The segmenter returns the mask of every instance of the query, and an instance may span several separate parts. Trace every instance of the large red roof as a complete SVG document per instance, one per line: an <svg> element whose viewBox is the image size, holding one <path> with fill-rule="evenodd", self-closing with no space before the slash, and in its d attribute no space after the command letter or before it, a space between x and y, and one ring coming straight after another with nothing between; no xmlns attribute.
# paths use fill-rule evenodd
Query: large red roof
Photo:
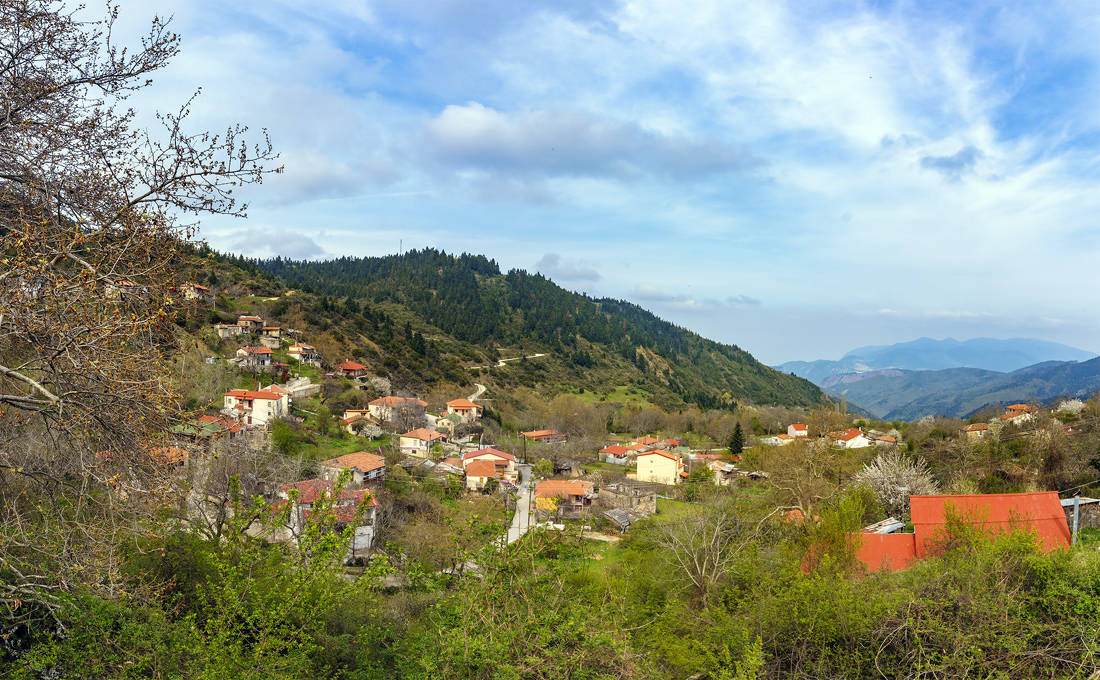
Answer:
<svg viewBox="0 0 1100 680"><path fill-rule="evenodd" d="M511 454L492 447L488 447L463 454L462 458L464 461L486 455L492 455L506 459L506 460L515 461L515 456Z"/></svg>
<svg viewBox="0 0 1100 680"><path fill-rule="evenodd" d="M886 569L893 571L907 568L916 559L928 557L937 547L937 542L943 539L948 515L955 514L965 523L978 528L990 535L1018 530L1036 532L1041 548L1046 551L1069 547L1071 536L1057 492L1050 491L1033 493L915 496L910 497L911 514L914 532L902 534L853 534L858 559L871 571Z"/></svg>
<svg viewBox="0 0 1100 680"><path fill-rule="evenodd" d="M392 408L398 408L408 406L412 406L427 407L427 402L414 397L408 397L388 396L379 398L369 402L369 405L376 406L384 406Z"/></svg>
<svg viewBox="0 0 1100 680"><path fill-rule="evenodd" d="M353 361L345 361L333 367L337 370L348 371L364 370L368 367Z"/></svg>
<svg viewBox="0 0 1100 680"><path fill-rule="evenodd" d="M918 555L924 557L931 544L941 537L949 511L953 511L967 523L982 528L986 533L995 534L1019 529L1036 532L1043 550L1069 546L1071 536L1058 494L1052 491L1047 492L971 495L910 496L910 505Z"/></svg>
<svg viewBox="0 0 1100 680"><path fill-rule="evenodd" d="M464 398L452 400L447 402L446 407L453 409L457 409L468 410L473 409L482 410L484 407Z"/></svg>
<svg viewBox="0 0 1100 680"><path fill-rule="evenodd" d="M336 468L357 469L361 472L367 472L385 467L385 459L381 456L361 451L359 452L351 453L321 462L320 465L332 468Z"/></svg>
<svg viewBox="0 0 1100 680"><path fill-rule="evenodd" d="M502 471L499 471L493 460L475 460L466 465L465 470L465 474L469 477L498 477L502 475Z"/></svg>

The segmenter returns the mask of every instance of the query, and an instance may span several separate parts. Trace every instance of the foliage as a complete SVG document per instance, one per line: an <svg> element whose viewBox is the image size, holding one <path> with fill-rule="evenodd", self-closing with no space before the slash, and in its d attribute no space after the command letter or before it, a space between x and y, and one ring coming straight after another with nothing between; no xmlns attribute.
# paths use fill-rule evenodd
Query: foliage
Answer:
<svg viewBox="0 0 1100 680"><path fill-rule="evenodd" d="M938 488L924 460L911 458L895 450L888 450L880 453L857 474L854 481L871 489L890 515L905 521L908 517L910 495L926 495L938 493Z"/></svg>

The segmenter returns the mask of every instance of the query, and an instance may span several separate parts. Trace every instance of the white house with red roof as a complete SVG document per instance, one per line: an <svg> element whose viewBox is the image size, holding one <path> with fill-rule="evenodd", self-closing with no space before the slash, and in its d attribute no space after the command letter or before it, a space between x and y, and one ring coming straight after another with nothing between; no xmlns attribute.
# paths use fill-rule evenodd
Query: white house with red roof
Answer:
<svg viewBox="0 0 1100 680"><path fill-rule="evenodd" d="M464 398L448 401L446 404L446 414L452 414L457 415L462 418L464 422L476 422L480 417L484 407Z"/></svg>
<svg viewBox="0 0 1100 680"><path fill-rule="evenodd" d="M669 485L679 484L687 475L684 464L680 456L670 452L658 449L639 453L637 457L637 463L636 480L642 482L651 482Z"/></svg>
<svg viewBox="0 0 1100 680"><path fill-rule="evenodd" d="M423 415L428 403L415 397L388 396L379 398L369 402L368 409L371 416L382 421L393 421L398 414L407 413L416 416Z"/></svg>
<svg viewBox="0 0 1100 680"><path fill-rule="evenodd" d="M808 428L806 424L799 423L795 423L788 426L787 435L793 438L804 438L808 437Z"/></svg>
<svg viewBox="0 0 1100 680"><path fill-rule="evenodd" d="M447 438L445 434L425 428L420 427L400 435L399 442L399 449L402 453L427 459L433 444L446 442Z"/></svg>
<svg viewBox="0 0 1100 680"><path fill-rule="evenodd" d="M238 324L245 332L252 332L261 330L264 325L263 319L257 316L249 315L240 315L238 318Z"/></svg>
<svg viewBox="0 0 1100 680"><path fill-rule="evenodd" d="M295 483L280 485L277 494L278 500L272 507L277 511L283 511L289 506L288 518L284 529L276 533L274 539L296 541L313 515L315 506L321 499L332 499L331 511L337 530L342 530L348 526L355 525L351 546L345 561L366 557L373 542L377 517L378 499L367 489L345 489L336 495L334 482L326 479L311 479Z"/></svg>
<svg viewBox="0 0 1100 680"><path fill-rule="evenodd" d="M242 347L237 350L236 356L240 361L240 365L245 368L255 369L269 367L273 364L273 352L270 348L259 346L261 347Z"/></svg>
<svg viewBox="0 0 1100 680"><path fill-rule="evenodd" d="M462 465L468 476L470 466L477 463L476 469L484 469L484 465L478 461L485 461L494 465L501 477L509 481L515 481L517 475L515 467L516 460L514 455L492 447L489 447L465 453L462 457Z"/></svg>
<svg viewBox="0 0 1100 680"><path fill-rule="evenodd" d="M318 366L321 359L321 355L313 346L303 343L299 343L290 346L288 349L288 356L299 361L299 362Z"/></svg>
<svg viewBox="0 0 1100 680"><path fill-rule="evenodd" d="M385 459L381 456L363 451L360 451L320 462L321 478L332 481L336 481L345 469L351 472L351 483L356 486L360 486L383 480L385 476Z"/></svg>
<svg viewBox="0 0 1100 680"><path fill-rule="evenodd" d="M605 447L599 451L600 456L607 462L621 465L625 465L634 458L634 451L624 446L612 444Z"/></svg>
<svg viewBox="0 0 1100 680"><path fill-rule="evenodd" d="M256 391L239 389L224 393L224 407L234 412L242 423L253 425L265 425L271 421L286 415L289 411L289 396L261 390Z"/></svg>
<svg viewBox="0 0 1100 680"><path fill-rule="evenodd" d="M348 360L334 366L334 372L347 377L358 377L364 374L367 370L367 366L354 361Z"/></svg>
<svg viewBox="0 0 1100 680"><path fill-rule="evenodd" d="M852 427L845 430L827 433L826 437L836 445L846 449L866 448L873 445L873 440L866 434L861 429Z"/></svg>

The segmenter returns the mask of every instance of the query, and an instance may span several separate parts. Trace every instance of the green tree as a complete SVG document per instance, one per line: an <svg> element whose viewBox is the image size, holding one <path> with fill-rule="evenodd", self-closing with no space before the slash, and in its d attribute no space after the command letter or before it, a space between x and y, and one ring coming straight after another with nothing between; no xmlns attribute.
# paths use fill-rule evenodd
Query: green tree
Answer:
<svg viewBox="0 0 1100 680"><path fill-rule="evenodd" d="M741 424L738 422L735 427L728 446L730 453L735 456L740 456L744 448L744 436Z"/></svg>

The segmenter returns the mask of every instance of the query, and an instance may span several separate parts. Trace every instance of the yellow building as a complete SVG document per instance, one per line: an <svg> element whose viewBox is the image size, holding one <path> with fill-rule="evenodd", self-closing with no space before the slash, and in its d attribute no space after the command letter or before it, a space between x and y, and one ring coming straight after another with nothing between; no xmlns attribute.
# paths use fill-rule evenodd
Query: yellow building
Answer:
<svg viewBox="0 0 1100 680"><path fill-rule="evenodd" d="M637 465L636 480L643 482L652 482L670 485L678 484L687 475L684 464L678 455L662 450L655 450L637 454Z"/></svg>

